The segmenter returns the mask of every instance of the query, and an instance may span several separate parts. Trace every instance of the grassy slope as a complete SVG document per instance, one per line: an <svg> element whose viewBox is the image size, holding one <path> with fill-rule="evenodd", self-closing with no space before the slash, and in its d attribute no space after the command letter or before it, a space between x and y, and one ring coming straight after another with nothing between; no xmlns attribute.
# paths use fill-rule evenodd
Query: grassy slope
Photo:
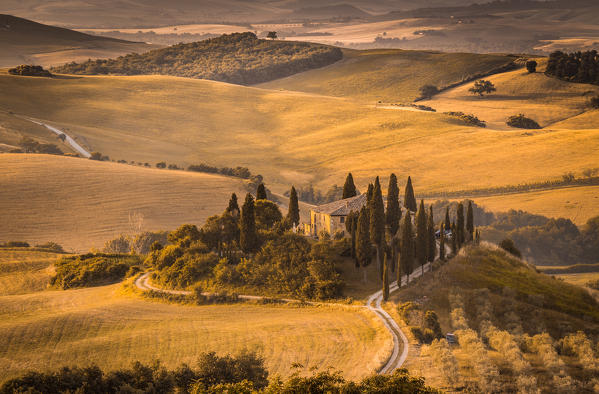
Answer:
<svg viewBox="0 0 599 394"><path fill-rule="evenodd" d="M446 53L389 49L387 50L370 50L366 51L344 50L344 60L324 68L310 71L260 85L265 88L308 92L341 97L353 97L368 101L399 102L410 102L419 96L419 88L426 84L432 84L440 87L461 81L469 75L491 70L509 62L513 59L507 56Z"/></svg>
<svg viewBox="0 0 599 394"><path fill-rule="evenodd" d="M133 52L141 52L149 50L158 46L93 36L70 30L41 24L13 16L0 14L0 23L3 27L3 31L0 37L0 67L14 66L23 63L31 63L40 64L45 66L61 64L75 60L79 61L93 58L114 57Z"/></svg>
<svg viewBox="0 0 599 394"><path fill-rule="evenodd" d="M3 224L0 228L0 240L25 240L36 243L52 241L62 244L65 248L83 252L91 247L101 248L105 242L121 233L132 233L128 214L138 212L145 216L143 230L170 230L184 223L202 224L208 216L221 212L226 206L229 196L233 192L244 196L244 188L240 179L204 174L142 168L121 164L98 162L82 159L43 155L3 154L0 158L0 166L3 170L0 176L3 187L0 209Z"/></svg>
<svg viewBox="0 0 599 394"><path fill-rule="evenodd" d="M508 127L505 123L509 116L521 113L537 121L541 126L551 129L569 129L568 125L556 123L578 115L589 110L588 103L591 97L599 93L599 87L587 84L575 84L548 77L543 74L545 61L540 61L539 73L530 74L525 70L518 70L492 76L484 79L490 80L497 87L497 92L482 98L475 96L467 91L473 83L465 84L437 95L433 99L420 102L442 112L447 111L460 111L473 114L480 119L488 122L488 126L500 130L519 130ZM585 128L596 128L598 122L587 122Z"/></svg>
<svg viewBox="0 0 599 394"><path fill-rule="evenodd" d="M378 109L351 100L292 92L281 92L230 85L215 82L156 76L132 77L91 77L56 79L24 78L0 75L5 94L0 99L0 108L46 120L66 128L91 150L100 151L114 158L154 163L161 160L183 164L204 161L214 165L230 166L243 165L265 176L267 183L283 191L292 183L296 186L312 182L325 189L334 183L341 184L347 172L351 170L361 187L376 174L385 175L393 171L401 177L411 173L418 190L450 190L519 183L559 177L566 171L580 172L585 168L598 166L596 152L599 146L599 130L571 131L567 130L543 131L528 135L521 132L501 133L488 129L465 127L454 119L440 114Z"/></svg>
<svg viewBox="0 0 599 394"><path fill-rule="evenodd" d="M258 351L265 357L270 373L287 376L293 372L291 366L293 362L324 368L332 365L354 379L371 373L390 350L389 336L382 325L367 311L334 307L306 307L245 305L185 306L146 301L122 293L119 285L68 291L50 291L26 295L0 297L0 382L27 369L43 369L72 364L84 365L93 363L110 369L126 366L136 360L147 362L160 358L170 368L184 362L192 364L200 352L215 351L220 354L236 353L245 348Z"/></svg>
<svg viewBox="0 0 599 394"><path fill-rule="evenodd" d="M52 266L56 259L64 255L53 253L20 249L0 249L0 296L19 294L23 294L33 292L40 291L46 288L53 271Z"/></svg>

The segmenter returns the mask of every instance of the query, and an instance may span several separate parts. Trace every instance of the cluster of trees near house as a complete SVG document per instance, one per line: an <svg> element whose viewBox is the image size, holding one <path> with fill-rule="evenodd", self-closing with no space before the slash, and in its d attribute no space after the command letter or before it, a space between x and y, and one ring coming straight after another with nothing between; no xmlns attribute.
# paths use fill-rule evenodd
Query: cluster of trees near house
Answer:
<svg viewBox="0 0 599 394"><path fill-rule="evenodd" d="M599 85L599 53L595 50L592 51L567 53L561 51L557 51L550 54L545 74L554 77L571 82L586 83Z"/></svg>
<svg viewBox="0 0 599 394"><path fill-rule="evenodd" d="M231 34L197 42L175 45L141 54L131 54L113 59L90 60L79 64L73 62L53 69L56 73L79 74L109 74L132 75L155 74L207 79L245 85L265 82L334 63L343 57L341 49L324 45L300 42L278 41L259 39L253 32Z"/></svg>
<svg viewBox="0 0 599 394"><path fill-rule="evenodd" d="M351 254L355 261L356 266L367 267L376 257L377 266L382 278L385 300L389 293L389 270L396 274L398 286L401 286L402 273L408 276L415 270L417 263L424 273L424 267L427 262L432 263L438 254L440 259L444 260L446 256L446 242L450 245L453 255L466 243L479 240L479 233L475 232L473 208L470 201L465 217L463 204L458 204L455 217L452 222L447 206L444 219L439 228L439 248L436 241L436 228L432 206L426 208L422 199L418 206L415 197L411 177L408 177L405 189L403 203L405 210L405 215L400 205L398 184L396 174L390 174L387 195L387 205L385 209L379 177L367 187L367 204L358 212L351 212L345 222L347 231L351 234ZM352 175L349 173L344 186L343 198L347 198L357 195ZM411 216L415 214L414 222Z"/></svg>
<svg viewBox="0 0 599 394"><path fill-rule="evenodd" d="M8 73L13 75L26 76L51 77L52 77L52 74L41 66L31 65L21 65L8 69Z"/></svg>
<svg viewBox="0 0 599 394"><path fill-rule="evenodd" d="M40 372L29 372L19 377L8 380L0 386L0 393L90 393L179 393L202 394L223 393L254 394L291 394L300 393L329 394L397 393L432 394L440 391L426 386L423 379L411 377L406 369L400 369L389 375L373 375L356 382L346 380L341 373L329 370L315 371L307 375L298 372L283 380L277 377L270 379L262 358L252 352L245 351L236 356L227 355L220 356L212 352L200 354L193 368L184 363L174 370L167 369L158 361L148 365L137 362L130 367L112 371L105 371L96 366L82 367L64 367L56 371Z"/></svg>

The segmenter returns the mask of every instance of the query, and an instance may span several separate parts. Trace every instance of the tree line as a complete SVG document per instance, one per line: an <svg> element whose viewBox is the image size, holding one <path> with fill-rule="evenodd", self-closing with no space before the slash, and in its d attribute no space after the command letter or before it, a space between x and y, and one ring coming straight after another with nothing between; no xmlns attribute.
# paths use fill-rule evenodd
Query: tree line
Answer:
<svg viewBox="0 0 599 394"><path fill-rule="evenodd" d="M571 82L586 83L599 85L599 56L596 50L581 52L565 53L561 51L557 51L550 54L545 74L551 76Z"/></svg>

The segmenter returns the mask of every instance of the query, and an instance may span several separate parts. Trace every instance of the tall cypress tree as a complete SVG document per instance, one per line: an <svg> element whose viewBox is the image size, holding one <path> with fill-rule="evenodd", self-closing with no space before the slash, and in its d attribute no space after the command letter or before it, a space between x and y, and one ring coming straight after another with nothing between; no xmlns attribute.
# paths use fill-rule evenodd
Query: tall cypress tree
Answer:
<svg viewBox="0 0 599 394"><path fill-rule="evenodd" d="M369 208L370 206L374 191L374 185L371 183L369 183L367 191L367 204Z"/></svg>
<svg viewBox="0 0 599 394"><path fill-rule="evenodd" d="M369 213L365 206L363 207L360 212L358 219L356 241L356 257L360 265L360 266L365 267L370 264L372 256L372 250L369 229ZM364 282L366 283L367 279L367 271L364 267Z"/></svg>
<svg viewBox="0 0 599 394"><path fill-rule="evenodd" d="M231 214L235 218L239 217L240 211L237 197L235 193L232 193L226 212Z"/></svg>
<svg viewBox="0 0 599 394"><path fill-rule="evenodd" d="M464 225L465 227L464 217L464 213L463 204L460 202L457 207L457 212L456 216L457 218L457 222L456 226L457 236L456 238L458 250L461 248L464 243L465 239L465 232Z"/></svg>
<svg viewBox="0 0 599 394"><path fill-rule="evenodd" d="M411 273L413 268L414 254L414 243L412 231L412 224L410 211L408 210L403 220L401 228L401 238L400 251L399 266L397 271L398 281L398 286L401 286L401 270L407 275L407 281L409 284L409 276Z"/></svg>
<svg viewBox="0 0 599 394"><path fill-rule="evenodd" d="M260 183L257 188L256 199L257 200L266 200L267 198L266 190L264 184L262 183Z"/></svg>
<svg viewBox="0 0 599 394"><path fill-rule="evenodd" d="M468 242L472 240L473 240L474 234L474 223L473 212L472 201L468 201L467 213L466 220L466 225L467 235L466 239Z"/></svg>
<svg viewBox="0 0 599 394"><path fill-rule="evenodd" d="M296 190L293 185L290 192L289 205L287 217L288 221L295 226L299 225L300 219L300 215L298 199Z"/></svg>
<svg viewBox="0 0 599 394"><path fill-rule="evenodd" d="M420 205L416 218L416 243L415 248L416 258L418 262L422 268L422 274L424 274L424 266L427 260L427 242L428 234L426 212L423 201L422 199Z"/></svg>
<svg viewBox="0 0 599 394"><path fill-rule="evenodd" d="M351 257L354 258L356 267L361 266L356 258L356 237L359 213L357 212L351 211L346 218L345 222L346 230L351 236Z"/></svg>
<svg viewBox="0 0 599 394"><path fill-rule="evenodd" d="M401 217L401 212L399 200L399 190L395 174L390 174L387 197L386 224L390 234L392 237L395 236L399 228Z"/></svg>
<svg viewBox="0 0 599 394"><path fill-rule="evenodd" d="M388 262L387 253L384 253L383 275L383 299L384 301L388 301L389 295L389 283Z"/></svg>
<svg viewBox="0 0 599 394"><path fill-rule="evenodd" d="M439 257L441 261L445 261L445 230L443 222L441 225L440 238L440 240Z"/></svg>
<svg viewBox="0 0 599 394"><path fill-rule="evenodd" d="M405 188L404 201L404 207L409 210L413 212L416 212L417 208L417 203L415 197L411 179L409 175L408 180Z"/></svg>
<svg viewBox="0 0 599 394"><path fill-rule="evenodd" d="M255 222L254 201L252 196L249 192L246 196L241 212L240 231L240 247L244 253L250 253L256 250L258 245L256 226Z"/></svg>
<svg viewBox="0 0 599 394"><path fill-rule="evenodd" d="M356 187L354 183L353 177L351 173L348 173L344 184L343 189L342 199L345 199L357 196L357 191Z"/></svg>
<svg viewBox="0 0 599 394"><path fill-rule="evenodd" d="M451 246L452 254L455 256L457 253L458 249L457 236L458 238L456 226L455 222L453 222L451 228Z"/></svg>
<svg viewBox="0 0 599 394"><path fill-rule="evenodd" d="M449 212L449 204L446 208L445 219L445 230L451 230L451 224Z"/></svg>
<svg viewBox="0 0 599 394"><path fill-rule="evenodd" d="M381 256L383 244L385 237L385 218L384 205L379 177L376 177L373 191L373 195L370 206L370 230L371 242L376 246L377 256L377 267L382 274L382 265Z"/></svg>
<svg viewBox="0 0 599 394"><path fill-rule="evenodd" d="M436 246L435 227L433 213L432 204L429 209L429 212L427 224L427 230L428 235L427 240L427 253L428 261L432 263L435 259L436 255Z"/></svg>

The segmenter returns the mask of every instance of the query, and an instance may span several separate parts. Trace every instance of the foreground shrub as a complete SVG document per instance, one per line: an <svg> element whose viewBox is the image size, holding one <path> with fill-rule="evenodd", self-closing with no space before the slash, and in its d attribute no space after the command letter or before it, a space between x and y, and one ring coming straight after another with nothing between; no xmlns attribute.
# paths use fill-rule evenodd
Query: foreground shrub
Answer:
<svg viewBox="0 0 599 394"><path fill-rule="evenodd" d="M122 280L129 271L131 267L142 263L137 256L123 255L91 254L77 256L69 257L65 257L55 263L56 275L50 279L50 284L63 289L67 289L77 287L85 287L101 285L116 282Z"/></svg>
<svg viewBox="0 0 599 394"><path fill-rule="evenodd" d="M537 122L532 119L528 118L524 114L520 114L509 117L506 123L510 127L526 129L541 129L541 126Z"/></svg>

